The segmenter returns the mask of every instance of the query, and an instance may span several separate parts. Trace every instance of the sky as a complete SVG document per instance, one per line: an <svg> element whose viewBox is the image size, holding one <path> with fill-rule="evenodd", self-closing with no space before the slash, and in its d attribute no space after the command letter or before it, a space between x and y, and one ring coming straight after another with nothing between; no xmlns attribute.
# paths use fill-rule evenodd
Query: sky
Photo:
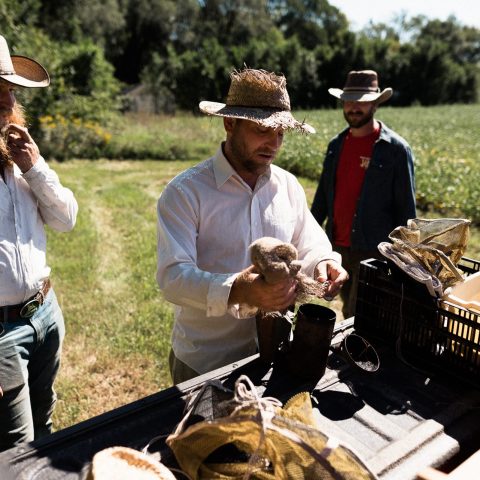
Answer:
<svg viewBox="0 0 480 480"><path fill-rule="evenodd" d="M389 24L395 14L406 12L409 17L422 14L432 19L437 19L446 20L448 16L453 14L461 24L475 27L480 29L480 0L328 0L330 4L335 6L341 10L347 17L353 30L359 30L368 24L371 19L375 23L383 22Z"/></svg>

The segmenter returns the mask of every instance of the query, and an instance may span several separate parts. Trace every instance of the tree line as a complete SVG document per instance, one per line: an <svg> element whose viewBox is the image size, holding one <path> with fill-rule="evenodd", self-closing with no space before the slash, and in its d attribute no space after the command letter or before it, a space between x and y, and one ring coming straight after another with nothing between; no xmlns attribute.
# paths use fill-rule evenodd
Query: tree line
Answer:
<svg viewBox="0 0 480 480"><path fill-rule="evenodd" d="M108 112L121 109L121 87L143 82L154 96L160 111L166 105L192 111L201 99L222 99L228 87L228 71L245 65L286 74L291 99L295 108L313 109L335 106L335 100L326 92L330 86L342 87L347 72L352 69L371 68L379 72L382 87L391 86L395 93L390 104L403 106L415 104L430 105L453 103L472 103L478 100L480 72L480 30L462 24L452 17L444 21L418 16L411 18L399 16L390 24L371 24L360 32L353 32L345 15L326 0L22 0L3 0L0 5L0 33L7 38L12 52L30 55L43 63L52 75L52 86L46 93L26 92L35 109L52 111L63 115L98 120Z"/></svg>

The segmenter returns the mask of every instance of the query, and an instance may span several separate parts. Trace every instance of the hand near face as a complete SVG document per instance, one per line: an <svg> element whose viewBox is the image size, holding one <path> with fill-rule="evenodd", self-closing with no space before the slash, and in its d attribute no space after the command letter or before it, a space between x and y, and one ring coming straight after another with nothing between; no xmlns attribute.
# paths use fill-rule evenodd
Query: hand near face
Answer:
<svg viewBox="0 0 480 480"><path fill-rule="evenodd" d="M30 135L27 128L12 123L7 125L5 128L7 132L6 135L6 140L12 160L20 169L25 174L37 161L40 155L38 147L33 139Z"/></svg>
<svg viewBox="0 0 480 480"><path fill-rule="evenodd" d="M314 277L318 282L322 283L328 280L330 283L325 293L324 298L328 300L336 296L339 292L342 286L349 278L347 271L337 262L333 260L326 260L319 262L315 268Z"/></svg>

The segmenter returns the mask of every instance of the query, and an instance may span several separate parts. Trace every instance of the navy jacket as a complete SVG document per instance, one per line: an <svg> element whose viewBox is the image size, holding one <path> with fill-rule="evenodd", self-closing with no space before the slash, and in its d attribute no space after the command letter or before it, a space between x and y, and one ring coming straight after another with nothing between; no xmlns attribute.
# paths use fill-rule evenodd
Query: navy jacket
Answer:
<svg viewBox="0 0 480 480"><path fill-rule="evenodd" d="M351 236L351 250L376 250L379 243L383 241L388 241L388 235L397 226L406 225L408 219L416 217L414 174L414 158L410 147L406 141L382 123L379 137L374 146L369 166L366 173L353 221ZM337 168L343 143L348 131L348 127L330 141L325 158L322 173L312 206L312 213L321 226L327 218L326 233L333 241L333 210L335 194L335 183Z"/></svg>

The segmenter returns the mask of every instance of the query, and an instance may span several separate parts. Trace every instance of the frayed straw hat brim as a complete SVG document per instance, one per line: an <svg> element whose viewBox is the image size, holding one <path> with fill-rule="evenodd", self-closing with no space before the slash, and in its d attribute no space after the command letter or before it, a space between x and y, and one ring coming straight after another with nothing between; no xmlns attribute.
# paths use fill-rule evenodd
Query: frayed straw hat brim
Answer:
<svg viewBox="0 0 480 480"><path fill-rule="evenodd" d="M252 121L268 128L281 128L287 130L298 130L304 133L315 133L315 129L310 125L304 122L297 121L293 116L290 111L274 109L236 106L229 106L224 103L205 101L199 103L199 110L209 115L244 119Z"/></svg>
<svg viewBox="0 0 480 480"><path fill-rule="evenodd" d="M392 88L387 88L380 92L371 92L353 91L345 92L344 90L337 88L330 88L328 91L331 95L344 101L348 101L369 102L375 101L378 103L382 103L388 100L392 96L393 92Z"/></svg>

